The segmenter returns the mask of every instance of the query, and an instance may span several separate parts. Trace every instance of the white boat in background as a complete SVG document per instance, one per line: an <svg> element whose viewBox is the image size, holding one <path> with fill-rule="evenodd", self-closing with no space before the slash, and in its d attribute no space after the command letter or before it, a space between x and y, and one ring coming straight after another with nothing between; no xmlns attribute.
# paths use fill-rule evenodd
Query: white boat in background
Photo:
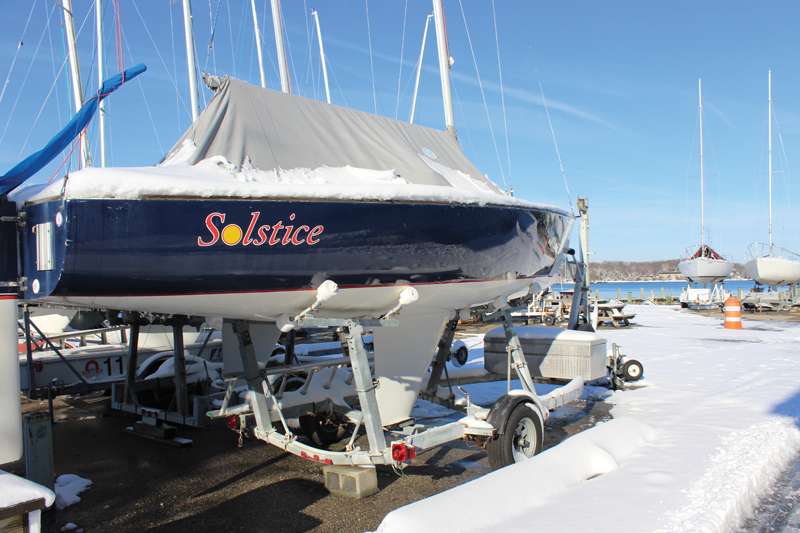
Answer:
<svg viewBox="0 0 800 533"><path fill-rule="evenodd" d="M681 261L678 266L682 275L691 282L704 284L720 282L730 276L733 267L732 263L705 244L704 207L703 128L702 95L701 80L699 80L699 94L700 134L700 187L701 209L701 243L695 252L690 251L695 247L687 248L687 258Z"/></svg>
<svg viewBox="0 0 800 533"><path fill-rule="evenodd" d="M800 255L786 249L773 243L772 226L772 120L773 112L771 94L771 69L769 75L769 182L769 243L754 243L748 246L746 268L749 275L758 285L767 285L775 288L782 285L792 285L800 282Z"/></svg>

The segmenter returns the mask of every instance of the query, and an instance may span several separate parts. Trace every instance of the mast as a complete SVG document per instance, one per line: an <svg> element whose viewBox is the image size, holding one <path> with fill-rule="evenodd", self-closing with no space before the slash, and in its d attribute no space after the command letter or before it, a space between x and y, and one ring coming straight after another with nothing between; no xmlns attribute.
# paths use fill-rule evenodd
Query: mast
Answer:
<svg viewBox="0 0 800 533"><path fill-rule="evenodd" d="M311 15L315 17L316 22L316 26L320 51L321 60L323 69L324 80L325 86L326 91L327 103L331 104L329 89L328 79L327 72L327 68L323 45L318 14L316 10L314 10Z"/></svg>
<svg viewBox="0 0 800 533"><path fill-rule="evenodd" d="M102 87L105 76L104 61L102 21L102 11L101 0L96 0L97 45L98 53L98 87ZM104 100L100 100L98 107L100 130L100 149L101 167L106 167L105 122Z"/></svg>
<svg viewBox="0 0 800 533"><path fill-rule="evenodd" d="M699 102L700 124L700 160L701 166L700 170L701 198L701 257L704 256L704 180L704 162L703 139L703 121L702 98L702 89L701 78L699 78Z"/></svg>
<svg viewBox="0 0 800 533"><path fill-rule="evenodd" d="M75 108L75 114L79 111L83 105L83 94L81 84L81 78L77 56L76 39L72 11L72 4L71 0L64 0L64 23L67 34L68 47L68 51L70 58L70 62ZM80 139L81 163L84 168L91 164L89 150L87 140L85 135L81 132Z"/></svg>
<svg viewBox="0 0 800 533"><path fill-rule="evenodd" d="M772 255L773 242L772 233L772 130L771 126L772 112L771 85L771 68L769 71L769 114L768 118L769 126L769 201L769 239L770 255Z"/></svg>
<svg viewBox="0 0 800 533"><path fill-rule="evenodd" d="M193 33L192 15L191 8L191 0L183 0L184 23L187 54L187 58L192 114L192 122L196 121L199 115L199 96L196 75L196 66L195 47Z"/></svg>
<svg viewBox="0 0 800 533"><path fill-rule="evenodd" d="M422 43L421 51L418 63L415 86L412 102L412 107L409 122L413 124L415 113L416 104L420 79L422 65L428 29L430 20L434 15L427 15L426 22Z"/></svg>
<svg viewBox="0 0 800 533"><path fill-rule="evenodd" d="M455 137L456 135L449 74L450 62L445 24L444 15L444 10L442 0L433 0L435 23L436 27L439 61L443 96L446 127L446 131Z"/></svg>
<svg viewBox="0 0 800 533"><path fill-rule="evenodd" d="M284 93L291 94L291 89L288 67L285 50L282 27L280 4L280 0L271 0L271 3L274 29L281 82L281 88Z"/></svg>
<svg viewBox="0 0 800 533"><path fill-rule="evenodd" d="M256 39L258 59L260 72L261 84L262 88L266 88L265 81L265 77L263 65L263 59L261 41L261 34L260 29L258 24L258 20L255 3L255 0L251 0L251 4L253 13L254 28Z"/></svg>

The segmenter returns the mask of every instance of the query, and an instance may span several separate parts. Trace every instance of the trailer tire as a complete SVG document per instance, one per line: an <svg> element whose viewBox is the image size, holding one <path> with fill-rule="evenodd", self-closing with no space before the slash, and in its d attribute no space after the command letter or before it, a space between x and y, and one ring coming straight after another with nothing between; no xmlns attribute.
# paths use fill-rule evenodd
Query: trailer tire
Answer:
<svg viewBox="0 0 800 533"><path fill-rule="evenodd" d="M525 403L520 403L514 406L506 420L501 433L495 438L488 441L486 447L490 465L493 470L499 469L531 457L541 452L543 440L543 424L540 416L535 410Z"/></svg>
<svg viewBox="0 0 800 533"><path fill-rule="evenodd" d="M639 361L635 360L627 360L624 364L622 368L622 374L625 381L633 382L638 380L642 378L643 374L643 366Z"/></svg>
<svg viewBox="0 0 800 533"><path fill-rule="evenodd" d="M468 349L464 346L459 346L453 355L453 364L458 367L463 366L467 362L468 358Z"/></svg>
<svg viewBox="0 0 800 533"><path fill-rule="evenodd" d="M554 325L556 321L555 316L551 315L546 315L543 319L543 323L547 326L552 326Z"/></svg>
<svg viewBox="0 0 800 533"><path fill-rule="evenodd" d="M311 440L318 446L325 448L342 440L346 434L347 430L347 424L337 418L320 415L307 415L299 417L299 424L303 434Z"/></svg>

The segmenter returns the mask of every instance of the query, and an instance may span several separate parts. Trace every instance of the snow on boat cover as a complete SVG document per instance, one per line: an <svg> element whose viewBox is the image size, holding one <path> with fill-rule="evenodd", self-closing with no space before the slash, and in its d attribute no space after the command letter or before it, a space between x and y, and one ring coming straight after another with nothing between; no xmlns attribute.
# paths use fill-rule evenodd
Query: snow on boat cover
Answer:
<svg viewBox="0 0 800 533"><path fill-rule="evenodd" d="M436 285L440 290L429 290L420 298L421 309L460 309L528 288L535 278L549 276L568 239L573 217L557 207L534 204L503 195L464 155L456 139L448 133L245 84L228 78L206 77L215 94L208 107L158 166L134 168L87 168L48 186L26 187L10 196L27 213L23 266L30 281L23 297L31 299L48 297L83 305L155 312L266 319L301 310L307 304L293 291L306 290L313 302L313 289L328 278L344 289L370 289L371 298L338 297L332 310L352 317L390 309L396 302L399 285Z"/></svg>

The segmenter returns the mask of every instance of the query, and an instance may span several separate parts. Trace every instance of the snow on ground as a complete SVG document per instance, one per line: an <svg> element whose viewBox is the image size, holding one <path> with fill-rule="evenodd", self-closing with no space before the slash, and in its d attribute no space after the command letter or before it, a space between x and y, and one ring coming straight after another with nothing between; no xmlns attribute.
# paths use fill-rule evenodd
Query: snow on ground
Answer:
<svg viewBox="0 0 800 533"><path fill-rule="evenodd" d="M529 460L492 473L464 485L389 513L377 531L384 533L399 531L491 531L696 532L734 531L769 491L779 474L795 460L800 446L800 385L800 324L774 321L744 321L744 330L724 330L721 320L666 306L629 306L625 309L636 313L635 328L601 331L611 343L619 344L623 353L644 363L645 379L608 397L614 419L579 434ZM487 391L486 387L505 389L505 382L477 386L472 394L489 397L498 391ZM474 339L471 349L481 348Z"/></svg>
<svg viewBox="0 0 800 533"><path fill-rule="evenodd" d="M81 498L77 495L89 488L93 481L85 479L73 474L66 474L58 477L55 482L56 506L56 510L62 510L81 501Z"/></svg>

